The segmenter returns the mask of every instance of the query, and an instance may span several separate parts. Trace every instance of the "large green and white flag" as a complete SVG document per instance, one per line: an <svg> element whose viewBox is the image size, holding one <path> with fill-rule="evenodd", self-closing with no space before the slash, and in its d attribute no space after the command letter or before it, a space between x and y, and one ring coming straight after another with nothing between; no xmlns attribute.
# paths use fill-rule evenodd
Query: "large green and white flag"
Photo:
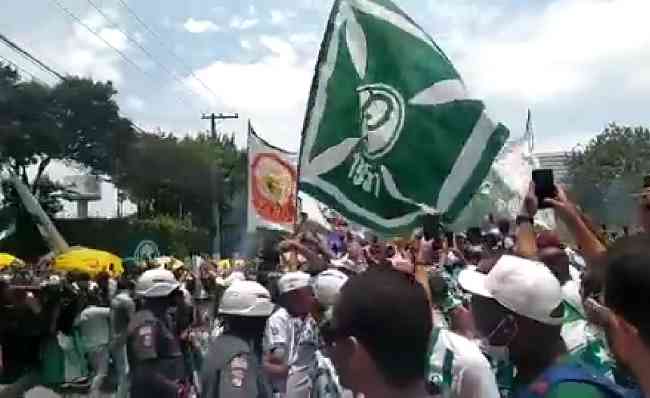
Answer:
<svg viewBox="0 0 650 398"><path fill-rule="evenodd" d="M390 0L336 0L332 11L319 57L303 131L300 165L300 188L353 221L388 235L395 235L409 230L418 224L422 215L428 212L440 213L446 222L452 221L468 202L485 177L494 158L508 137L507 129L489 118L481 101L470 98L458 73L445 55L429 36Z"/></svg>

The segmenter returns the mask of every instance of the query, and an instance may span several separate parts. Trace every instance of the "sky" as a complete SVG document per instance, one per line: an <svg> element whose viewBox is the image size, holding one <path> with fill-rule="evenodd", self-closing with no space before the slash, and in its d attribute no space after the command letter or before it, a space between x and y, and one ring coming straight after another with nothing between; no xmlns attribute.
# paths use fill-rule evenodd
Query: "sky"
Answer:
<svg viewBox="0 0 650 398"><path fill-rule="evenodd" d="M0 3L0 32L61 73L87 76L99 80L112 80L119 92L117 99L123 114L143 128L167 130L179 135L194 134L210 127L201 117L202 112L238 112L240 120L219 122L218 129L226 133L235 132L238 144L245 145L246 121L250 119L258 134L273 144L297 152L308 95L319 48L332 1L320 0L5 0ZM650 23L650 0L393 0L427 31L453 62L474 97L483 99L492 118L509 126L512 138L523 134L527 109L531 108L538 151L568 150L589 140L610 122L650 126ZM56 80L0 44L0 54L40 79L52 84ZM87 28L74 21L77 17Z"/></svg>

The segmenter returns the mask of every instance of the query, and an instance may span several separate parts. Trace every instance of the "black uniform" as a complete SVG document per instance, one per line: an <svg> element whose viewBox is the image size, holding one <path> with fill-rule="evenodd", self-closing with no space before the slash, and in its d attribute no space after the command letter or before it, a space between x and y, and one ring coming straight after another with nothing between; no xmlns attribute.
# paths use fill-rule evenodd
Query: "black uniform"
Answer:
<svg viewBox="0 0 650 398"><path fill-rule="evenodd" d="M185 375L185 368L180 343L169 320L164 316L158 317L148 310L141 310L135 314L129 326L128 343L128 355L131 379L131 398L145 397L168 398L176 398L182 381ZM151 372L155 372L171 382L165 385L150 378ZM177 386L172 389L172 383Z"/></svg>
<svg viewBox="0 0 650 398"><path fill-rule="evenodd" d="M271 390L263 375L259 357L254 352L248 343L239 337L229 334L225 334L218 337L216 341L212 344L203 366L201 378L202 390L202 398L271 398Z"/></svg>

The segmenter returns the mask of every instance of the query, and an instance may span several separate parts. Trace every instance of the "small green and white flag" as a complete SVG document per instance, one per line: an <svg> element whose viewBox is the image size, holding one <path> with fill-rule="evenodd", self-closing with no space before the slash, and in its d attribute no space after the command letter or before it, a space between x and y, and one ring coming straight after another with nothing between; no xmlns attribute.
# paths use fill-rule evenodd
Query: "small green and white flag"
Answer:
<svg viewBox="0 0 650 398"><path fill-rule="evenodd" d="M337 0L334 5L320 53L309 102L303 133L300 163L300 189L341 213L346 218L387 235L403 233L418 225L423 214L434 212L441 214L446 222L452 221L468 202L485 177L495 157L508 137L508 129L491 121L481 101L470 98L458 73L445 55L429 36L390 0Z"/></svg>

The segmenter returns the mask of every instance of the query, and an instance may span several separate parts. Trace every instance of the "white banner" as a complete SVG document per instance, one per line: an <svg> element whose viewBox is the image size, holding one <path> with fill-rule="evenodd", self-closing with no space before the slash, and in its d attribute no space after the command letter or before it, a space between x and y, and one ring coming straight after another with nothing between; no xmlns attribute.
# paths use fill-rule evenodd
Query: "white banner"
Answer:
<svg viewBox="0 0 650 398"><path fill-rule="evenodd" d="M248 147L248 232L254 232L257 228L288 231L293 231L298 216L297 201L297 154L291 153L272 146L257 136L249 122Z"/></svg>

